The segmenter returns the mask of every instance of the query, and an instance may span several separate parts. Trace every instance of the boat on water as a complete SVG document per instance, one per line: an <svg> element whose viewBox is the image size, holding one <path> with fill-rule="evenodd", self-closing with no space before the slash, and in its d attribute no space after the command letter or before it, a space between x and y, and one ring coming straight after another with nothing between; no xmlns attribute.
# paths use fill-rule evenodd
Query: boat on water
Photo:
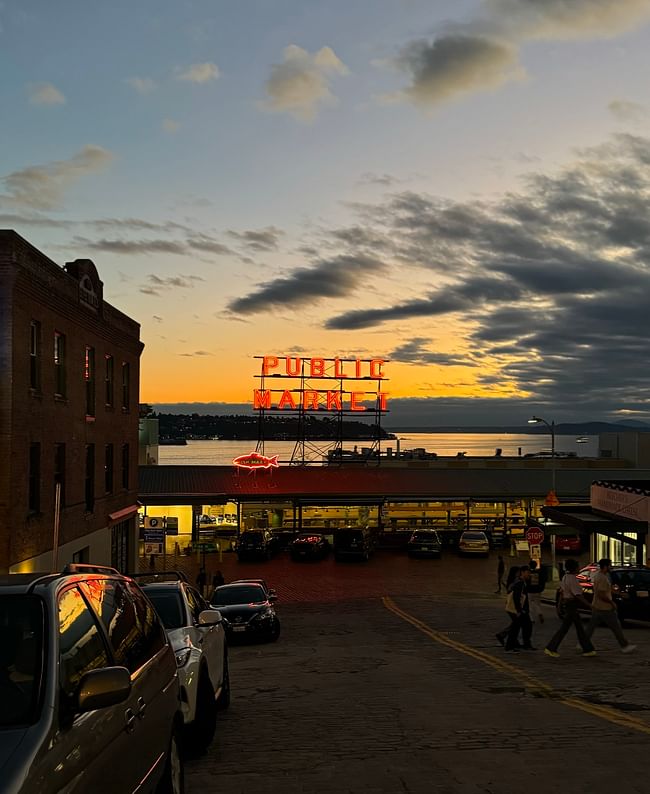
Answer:
<svg viewBox="0 0 650 794"><path fill-rule="evenodd" d="M184 438L160 438L158 443L162 446L183 446L187 445L187 440Z"/></svg>

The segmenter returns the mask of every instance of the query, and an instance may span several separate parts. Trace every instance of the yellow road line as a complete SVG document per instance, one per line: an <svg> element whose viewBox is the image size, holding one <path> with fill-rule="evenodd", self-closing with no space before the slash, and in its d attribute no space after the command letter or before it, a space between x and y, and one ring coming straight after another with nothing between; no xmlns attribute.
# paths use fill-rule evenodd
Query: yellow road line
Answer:
<svg viewBox="0 0 650 794"><path fill-rule="evenodd" d="M637 718L603 705L593 704L576 697L566 697L551 686L516 666L485 652L452 639L444 634L433 629L425 623L396 605L391 597L382 597L382 603L390 611L437 643L446 646L487 665L501 673L517 680L533 693L543 697L557 701L567 706L628 729L650 735L650 725Z"/></svg>

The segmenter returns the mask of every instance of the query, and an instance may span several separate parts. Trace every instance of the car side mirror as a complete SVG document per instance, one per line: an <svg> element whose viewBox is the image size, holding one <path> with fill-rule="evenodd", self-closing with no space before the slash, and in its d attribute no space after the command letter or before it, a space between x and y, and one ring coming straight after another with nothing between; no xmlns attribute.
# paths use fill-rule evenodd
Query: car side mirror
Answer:
<svg viewBox="0 0 650 794"><path fill-rule="evenodd" d="M127 668L120 666L92 670L84 674L79 684L76 696L76 713L82 713L119 704L127 699L131 691L131 677Z"/></svg>
<svg viewBox="0 0 650 794"><path fill-rule="evenodd" d="M198 625L202 627L207 627L221 624L223 619L220 612L215 609L208 609L201 611L198 617Z"/></svg>

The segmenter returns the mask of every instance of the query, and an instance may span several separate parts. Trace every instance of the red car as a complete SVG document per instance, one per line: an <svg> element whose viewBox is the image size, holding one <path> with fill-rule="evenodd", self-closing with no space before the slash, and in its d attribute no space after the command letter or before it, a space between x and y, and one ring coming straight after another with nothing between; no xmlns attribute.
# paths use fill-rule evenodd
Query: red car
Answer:
<svg viewBox="0 0 650 794"><path fill-rule="evenodd" d="M563 536L557 535L555 538L555 548L556 552L572 554L579 554L582 549L582 543L579 534Z"/></svg>

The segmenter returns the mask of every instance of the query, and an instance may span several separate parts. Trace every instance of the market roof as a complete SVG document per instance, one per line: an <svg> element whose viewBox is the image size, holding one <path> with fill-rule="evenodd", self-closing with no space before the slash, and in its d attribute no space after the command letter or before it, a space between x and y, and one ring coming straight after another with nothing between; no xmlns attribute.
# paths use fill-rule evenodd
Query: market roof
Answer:
<svg viewBox="0 0 650 794"><path fill-rule="evenodd" d="M617 479L615 480L599 480L594 482L594 485L605 487L610 489L634 493L641 495L650 495L650 480L639 480Z"/></svg>
<svg viewBox="0 0 650 794"><path fill-rule="evenodd" d="M247 471L231 466L154 465L139 467L139 501L144 504L218 503L230 500L294 500L314 503L367 502L377 503L384 500L413 501L483 499L504 501L532 497L545 497L551 486L550 470L503 468L465 468L458 466L443 468L402 467L307 466L288 465L266 470ZM593 469L575 469L556 471L557 489L560 499L587 500L594 477ZM647 482L648 470L638 472ZM616 472L612 470L606 473L613 478Z"/></svg>

